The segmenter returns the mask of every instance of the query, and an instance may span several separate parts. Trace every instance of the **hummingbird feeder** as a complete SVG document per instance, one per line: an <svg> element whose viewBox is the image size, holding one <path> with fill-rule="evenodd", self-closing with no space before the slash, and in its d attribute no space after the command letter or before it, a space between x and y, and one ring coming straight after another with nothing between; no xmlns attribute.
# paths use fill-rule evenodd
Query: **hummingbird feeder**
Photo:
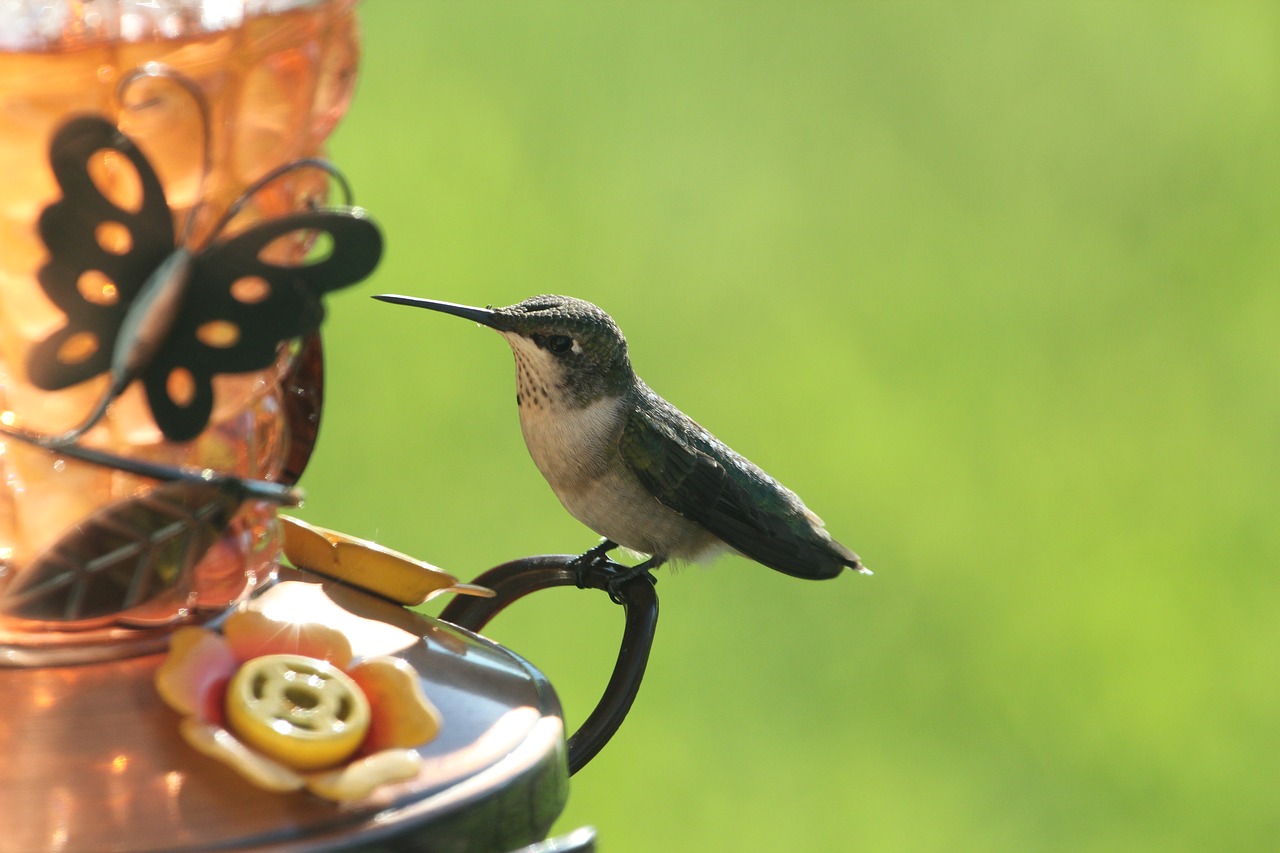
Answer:
<svg viewBox="0 0 1280 853"><path fill-rule="evenodd" d="M658 615L652 577L626 575L604 558L532 557L499 566L466 583L411 557L279 514L300 497L296 486L318 437L324 372L320 331L326 295L366 278L382 254L382 233L323 154L324 141L348 106L359 54L354 0L284 0L268 3L167 0L143 5L67 2L0 6L0 158L7 178L0 223L0 686L8 702L0 728L0 850L414 850L483 851L595 849L592 829L542 842L567 801L569 776L596 755L622 723L643 677ZM534 591L563 584L604 590L625 609L625 628L616 669L596 709L570 737L551 683L525 659L478 633L503 608ZM436 620L407 609L437 594L458 594Z"/></svg>

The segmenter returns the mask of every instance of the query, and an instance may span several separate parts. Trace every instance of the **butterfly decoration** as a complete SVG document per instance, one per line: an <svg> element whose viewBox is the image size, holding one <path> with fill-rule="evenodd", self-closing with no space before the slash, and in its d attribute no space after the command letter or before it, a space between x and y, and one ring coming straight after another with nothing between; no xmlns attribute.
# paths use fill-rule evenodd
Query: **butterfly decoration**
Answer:
<svg viewBox="0 0 1280 853"><path fill-rule="evenodd" d="M69 446L100 419L112 401L136 380L142 382L152 417L167 441L190 441L206 428L213 409L213 376L263 370L274 361L280 344L315 331L323 317L322 294L359 282L374 270L382 253L382 233L359 207L305 210L261 221L228 237L223 234L230 212L201 246L188 246L175 232L174 217L157 174L137 145L114 125L96 114L71 118L55 133L50 146L50 166L63 195L41 213L38 230L50 256L36 276L45 294L66 316L66 324L32 347L26 368L33 385L53 392L108 373L111 386L87 420L67 433L40 442L54 448ZM104 153L136 174L139 199L111 197L95 182L92 163ZM327 253L291 264L280 263L269 250L277 240L317 236L328 245ZM242 201L287 170L315 165L333 171L323 160L287 164L246 189Z"/></svg>

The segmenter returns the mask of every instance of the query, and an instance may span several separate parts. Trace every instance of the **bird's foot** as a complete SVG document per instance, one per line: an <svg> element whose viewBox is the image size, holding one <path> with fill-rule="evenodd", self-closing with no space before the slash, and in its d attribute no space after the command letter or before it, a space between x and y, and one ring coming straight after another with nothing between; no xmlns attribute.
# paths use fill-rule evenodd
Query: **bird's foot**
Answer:
<svg viewBox="0 0 1280 853"><path fill-rule="evenodd" d="M578 588L588 588L587 573L593 568L606 566L611 562L607 556L608 552L616 548L618 544L606 539L597 545L571 561L568 566L575 571L576 575Z"/></svg>
<svg viewBox="0 0 1280 853"><path fill-rule="evenodd" d="M656 586L657 578L651 571L663 564L664 560L657 557L653 557L633 567L618 567L606 584L605 588L614 604L625 604L622 595L622 587L634 580L643 577L652 585Z"/></svg>
<svg viewBox="0 0 1280 853"><path fill-rule="evenodd" d="M593 547L574 560L574 564L585 562L589 564L599 563L608 553L618 547L618 544L608 539L603 539L599 544Z"/></svg>
<svg viewBox="0 0 1280 853"><path fill-rule="evenodd" d="M575 571L577 588L598 588L597 584L591 582L590 575L595 571L602 571L607 577L603 587L613 602L619 604L624 604L620 589L634 579L643 576L652 584L656 585L657 580L651 571L666 562L663 558L653 557L635 566L628 567L614 562L608 558L608 552L619 546L613 541L607 539L571 561L568 567Z"/></svg>

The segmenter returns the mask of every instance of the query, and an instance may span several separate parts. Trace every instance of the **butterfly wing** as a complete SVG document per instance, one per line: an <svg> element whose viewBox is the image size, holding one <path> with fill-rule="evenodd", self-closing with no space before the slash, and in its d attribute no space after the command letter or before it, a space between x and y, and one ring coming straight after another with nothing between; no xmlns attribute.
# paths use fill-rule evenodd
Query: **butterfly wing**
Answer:
<svg viewBox="0 0 1280 853"><path fill-rule="evenodd" d="M75 385L109 369L115 338L130 304L151 273L174 251L173 221L160 180L136 145L113 125L97 116L80 116L65 123L53 137L50 147L50 165L63 197L46 207L39 218L39 231L50 257L37 273L38 282L50 300L67 315L67 323L33 347L27 364L32 383L45 390L56 390ZM92 177L94 169L116 170L118 185L129 185L131 168L138 192L109 199Z"/></svg>
<svg viewBox="0 0 1280 853"><path fill-rule="evenodd" d="M168 336L142 375L155 422L170 441L191 440L205 428L213 407L212 376L265 369L275 358L280 343L313 331L324 317L321 295L360 281L375 269L382 252L382 236L376 225L360 209L304 211L261 222L195 256L185 298ZM325 255L290 265L263 258L274 242L301 234L320 236L330 249Z"/></svg>

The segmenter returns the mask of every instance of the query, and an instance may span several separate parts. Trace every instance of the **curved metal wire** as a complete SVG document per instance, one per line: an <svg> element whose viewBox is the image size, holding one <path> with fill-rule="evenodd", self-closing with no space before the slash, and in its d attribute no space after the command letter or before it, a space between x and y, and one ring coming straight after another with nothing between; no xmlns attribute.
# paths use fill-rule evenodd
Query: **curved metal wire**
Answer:
<svg viewBox="0 0 1280 853"><path fill-rule="evenodd" d="M189 211L178 239L178 246L185 246L189 243L198 211L206 195L206 186L213 172L212 155L212 120L209 104L198 84L170 66L157 62L148 62L125 75L118 83L116 97L122 108L137 109L148 104L132 105L126 104L126 96L130 87L142 79L162 79L170 81L181 87L194 103L201 119L201 170L195 196L196 202Z"/></svg>
<svg viewBox="0 0 1280 853"><path fill-rule="evenodd" d="M206 468L173 465L142 459L127 457L73 443L51 445L46 437L0 422L0 435L22 441L53 453L96 465L122 471L137 476L168 482L178 481L211 484L247 498L266 500L282 505L296 506L302 503L302 492L291 483L270 481L243 477Z"/></svg>
<svg viewBox="0 0 1280 853"><path fill-rule="evenodd" d="M287 162L269 171L246 187L218 220L211 230L212 239L217 237L254 196L276 180L289 173L309 168L317 169L326 173L337 185L343 194L344 206L351 207L354 197L350 185L344 174L332 163L324 158L308 157Z"/></svg>

